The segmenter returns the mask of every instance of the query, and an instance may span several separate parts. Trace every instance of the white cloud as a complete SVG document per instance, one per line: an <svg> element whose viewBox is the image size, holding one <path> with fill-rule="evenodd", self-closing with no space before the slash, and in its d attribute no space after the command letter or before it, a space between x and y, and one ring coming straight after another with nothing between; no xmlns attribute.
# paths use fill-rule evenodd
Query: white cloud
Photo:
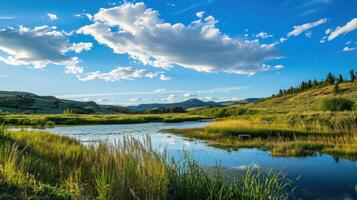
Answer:
<svg viewBox="0 0 357 200"><path fill-rule="evenodd" d="M162 99L167 102L172 103L176 101L176 95L172 94L168 95L165 99Z"/></svg>
<svg viewBox="0 0 357 200"><path fill-rule="evenodd" d="M324 18L317 21L308 23L307 23L300 25L294 26L292 31L287 34L287 37L298 36L302 33L309 30L313 28L321 25L327 22L327 20L328 19Z"/></svg>
<svg viewBox="0 0 357 200"><path fill-rule="evenodd" d="M93 17L91 14L85 13L80 13L73 15L76 17L85 17L89 19L91 21Z"/></svg>
<svg viewBox="0 0 357 200"><path fill-rule="evenodd" d="M270 45L262 45L256 40L251 41L233 38L221 32L216 26L217 20L211 16L199 18L188 25L180 23L172 24L164 22L159 16L158 11L146 7L144 3L125 3L120 6L107 9L101 9L93 18L93 24L82 27L76 32L93 36L98 42L111 48L116 54L127 54L132 58L146 65L150 65L165 68L169 68L177 65L183 67L205 72L216 72L220 71L241 73L245 74L258 71L260 70L259 66L265 61L280 58L276 49Z"/></svg>
<svg viewBox="0 0 357 200"><path fill-rule="evenodd" d="M93 44L90 42L86 43L82 42L78 43L73 43L71 47L68 49L77 53L81 53L83 51L88 51L92 48Z"/></svg>
<svg viewBox="0 0 357 200"><path fill-rule="evenodd" d="M343 52L348 52L353 51L357 49L357 47L347 47L347 46L343 48Z"/></svg>
<svg viewBox="0 0 357 200"><path fill-rule="evenodd" d="M103 73L99 71L91 72L86 74L82 77L79 77L80 80L85 81L89 81L97 79L100 79L106 81L130 80L134 80L140 78L154 78L160 75L159 74L158 72L149 72L145 70L141 69L136 69L129 67L119 67L114 69L107 73Z"/></svg>
<svg viewBox="0 0 357 200"><path fill-rule="evenodd" d="M66 66L65 69L65 73L70 74L78 75L82 74L84 70L83 67L76 66L70 65L71 66Z"/></svg>
<svg viewBox="0 0 357 200"><path fill-rule="evenodd" d="M190 93L191 92L187 92L182 95L182 96L186 98L186 99L191 98L197 98L198 96L198 95Z"/></svg>
<svg viewBox="0 0 357 200"><path fill-rule="evenodd" d="M354 18L343 26L341 27L337 27L334 31L330 32L328 37L328 41L330 41L338 37L338 36L346 34L352 31L357 29L357 18Z"/></svg>
<svg viewBox="0 0 357 200"><path fill-rule="evenodd" d="M171 80L173 78L163 75L165 74L161 74L160 76L160 80L165 81Z"/></svg>
<svg viewBox="0 0 357 200"><path fill-rule="evenodd" d="M11 20L16 18L12 16L0 16L0 20Z"/></svg>
<svg viewBox="0 0 357 200"><path fill-rule="evenodd" d="M85 97L110 96L117 96L138 95L152 95L153 93L168 94L182 94L187 93L208 94L224 93L228 93L239 90L245 89L248 87L244 86L236 86L234 87L230 87L216 88L201 90L170 90L163 88L147 91L141 91L121 92L102 93L98 93L78 94L68 94L56 96L59 98L81 98Z"/></svg>
<svg viewBox="0 0 357 200"><path fill-rule="evenodd" d="M56 14L51 13L47 13L47 16L51 19L49 20L55 21L53 20L58 20L58 18Z"/></svg>
<svg viewBox="0 0 357 200"><path fill-rule="evenodd" d="M173 7L175 7L177 5L173 3L166 3L166 5Z"/></svg>
<svg viewBox="0 0 357 200"><path fill-rule="evenodd" d="M133 103L136 102L138 102L142 100L142 98L137 97L135 98L131 98L129 101Z"/></svg>
<svg viewBox="0 0 357 200"><path fill-rule="evenodd" d="M159 88L154 91L156 93L162 93L167 91L167 89L165 88Z"/></svg>
<svg viewBox="0 0 357 200"><path fill-rule="evenodd" d="M272 68L278 69L281 70L279 69L284 69L286 67L282 65L277 65Z"/></svg>
<svg viewBox="0 0 357 200"><path fill-rule="evenodd" d="M45 26L34 27L33 29L21 26L16 28L11 27L3 29L0 29L0 51L6 52L7 57L0 57L0 61L10 65L30 65L36 68L43 68L49 64L62 65L76 65L78 62L78 58L65 56L65 54L70 46L66 37L66 33L61 31L56 30L56 27Z"/></svg>
<svg viewBox="0 0 357 200"><path fill-rule="evenodd" d="M273 35L271 34L269 34L265 32L261 32L257 34L256 37L259 38L263 38L264 39L273 37Z"/></svg>
<svg viewBox="0 0 357 200"><path fill-rule="evenodd" d="M189 93L185 93L184 92L183 97L190 97L192 95Z"/></svg>
<svg viewBox="0 0 357 200"><path fill-rule="evenodd" d="M196 15L198 18L202 18L204 16L205 12L203 11L199 11L201 12L197 12Z"/></svg>

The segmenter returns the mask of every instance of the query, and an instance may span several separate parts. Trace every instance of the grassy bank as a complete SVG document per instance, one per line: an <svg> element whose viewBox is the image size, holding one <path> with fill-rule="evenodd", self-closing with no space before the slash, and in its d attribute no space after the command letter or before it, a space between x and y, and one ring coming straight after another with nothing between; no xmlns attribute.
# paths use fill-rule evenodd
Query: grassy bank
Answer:
<svg viewBox="0 0 357 200"><path fill-rule="evenodd" d="M130 124L135 123L158 122L165 122L169 123L174 122L195 121L209 118L201 115L181 114L118 114L96 115L88 115L68 114L36 115L18 115L14 114L12 115L0 115L0 123L8 125L17 126L25 126L46 127L50 127L56 125L86 125L109 124Z"/></svg>
<svg viewBox="0 0 357 200"><path fill-rule="evenodd" d="M207 140L213 146L230 149L247 148L264 148L268 150L275 156L303 156L312 155L318 153L326 153L351 159L357 159L357 116L356 112L312 112L303 114L261 115L257 115L243 116L239 118L222 120L213 123L204 128L194 129L175 129L169 130L170 132L183 135L187 137ZM249 135L250 138L239 138L243 135Z"/></svg>
<svg viewBox="0 0 357 200"><path fill-rule="evenodd" d="M83 146L75 140L66 137L53 135L45 132L23 131L9 133L2 127L0 133L0 199L142 199L282 199L287 199L292 183L279 174L265 173L249 170L241 179L229 180L223 176L218 168L210 176L195 162L188 158L177 161L171 161L166 158L165 154L157 153L151 149L150 139L148 138L142 143L128 137L115 145L100 144L96 146Z"/></svg>

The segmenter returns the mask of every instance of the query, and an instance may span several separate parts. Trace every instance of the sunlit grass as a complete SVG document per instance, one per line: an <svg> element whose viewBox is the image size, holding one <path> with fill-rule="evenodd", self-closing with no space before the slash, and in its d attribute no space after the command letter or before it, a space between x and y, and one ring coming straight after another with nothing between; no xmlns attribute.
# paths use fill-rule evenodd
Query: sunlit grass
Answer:
<svg viewBox="0 0 357 200"><path fill-rule="evenodd" d="M0 135L0 193L6 198L33 199L269 199L287 199L293 183L281 175L266 173L262 171L250 170L240 179L227 179L218 167L213 175L209 175L199 165L188 156L180 160L168 160L165 152L157 153L152 149L149 136L141 142L131 138L125 138L112 145L103 143L92 146L84 146L70 138L37 131L18 131Z"/></svg>
<svg viewBox="0 0 357 200"><path fill-rule="evenodd" d="M115 114L93 115L67 114L59 114L37 115L24 115L12 114L10 115L0 115L0 123L3 123L7 125L20 126L31 126L39 128L52 127L56 125L83 125L106 124L130 124L135 123L158 122L172 122L195 121L204 119L208 118L200 115L182 114Z"/></svg>
<svg viewBox="0 0 357 200"><path fill-rule="evenodd" d="M352 159L357 159L357 132L356 113L350 112L344 113L316 113L280 115L266 115L252 116L218 121L211 124L204 128L192 129L171 129L170 132L184 135L186 137L201 139L206 140L212 145L218 147L231 149L246 148L263 148L267 149L275 156L303 156L312 155L318 153L325 153L342 156ZM240 138L243 134L251 138Z"/></svg>

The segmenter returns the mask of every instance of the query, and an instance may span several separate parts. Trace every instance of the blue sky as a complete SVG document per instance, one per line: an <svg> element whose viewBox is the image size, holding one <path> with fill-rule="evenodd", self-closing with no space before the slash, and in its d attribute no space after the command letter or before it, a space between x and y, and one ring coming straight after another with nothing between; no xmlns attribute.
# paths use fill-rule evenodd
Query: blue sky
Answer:
<svg viewBox="0 0 357 200"><path fill-rule="evenodd" d="M31 92L41 95L52 95L63 98L86 101L91 100L104 104L120 104L124 105L154 102L174 102L192 98L220 101L253 97L265 97L277 92L281 88L287 88L304 80L316 78L321 80L329 72L347 76L350 69L357 69L357 2L353 0L338 1L333 0L253 0L225 1L221 0L175 1L146 1L64 0L60 1L40 0L3 0L0 9L0 90L11 90Z"/></svg>

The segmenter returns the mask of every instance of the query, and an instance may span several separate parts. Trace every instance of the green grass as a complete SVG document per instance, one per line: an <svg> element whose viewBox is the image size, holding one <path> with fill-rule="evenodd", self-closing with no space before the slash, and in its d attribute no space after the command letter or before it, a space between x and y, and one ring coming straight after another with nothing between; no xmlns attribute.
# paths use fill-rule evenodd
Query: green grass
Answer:
<svg viewBox="0 0 357 200"><path fill-rule="evenodd" d="M180 134L186 137L207 140L209 144L217 147L229 149L250 148L264 148L268 150L275 156L302 156L313 155L317 153L325 153L337 156L341 156L353 160L357 159L357 112L311 112L303 114L272 114L243 116L238 118L220 120L213 123L204 128L192 129L175 129L167 130L173 133ZM251 138L249 139L239 138L243 134L248 134Z"/></svg>
<svg viewBox="0 0 357 200"><path fill-rule="evenodd" d="M357 81L353 82L346 82L339 84L340 92L337 94L334 93L334 87L333 85L314 88L296 94L286 95L279 97L275 97L269 98L265 100L254 103L249 104L244 107L250 109L259 110L260 112L277 113L296 113L310 111L322 111L323 109L321 106L322 100L333 97L338 97L348 99L356 103L357 101Z"/></svg>
<svg viewBox="0 0 357 200"><path fill-rule="evenodd" d="M75 140L67 137L54 135L46 132L32 131L26 131L8 132L4 127L0 127L0 199L130 199L239 199L287 199L293 183L282 175L250 169L240 179L228 179L222 174L218 166L214 173L209 174L188 156L176 161L167 159L165 153L157 153L151 147L150 138L146 138L143 143L128 137L114 145L100 144L93 146L83 146Z"/></svg>
<svg viewBox="0 0 357 200"><path fill-rule="evenodd" d="M169 123L172 122L195 121L209 118L201 115L181 114L116 114L94 115L88 115L70 114L66 115L62 114L40 115L20 115L15 114L11 115L0 115L0 122L7 125L20 126L32 126L41 128L42 127L51 127L57 125L85 125L108 124L130 124L135 123L158 122L165 122Z"/></svg>

